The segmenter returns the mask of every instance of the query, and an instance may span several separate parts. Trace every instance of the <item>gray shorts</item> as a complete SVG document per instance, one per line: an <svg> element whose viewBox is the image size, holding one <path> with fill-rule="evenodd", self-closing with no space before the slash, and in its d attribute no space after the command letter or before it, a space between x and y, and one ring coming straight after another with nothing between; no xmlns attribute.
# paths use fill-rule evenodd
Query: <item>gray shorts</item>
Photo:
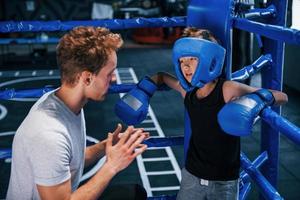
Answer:
<svg viewBox="0 0 300 200"><path fill-rule="evenodd" d="M190 173L184 168L182 170L182 178L180 186L180 189L177 195L177 200L237 200L239 195L238 180L224 181L212 181L201 179L195 176Z"/></svg>

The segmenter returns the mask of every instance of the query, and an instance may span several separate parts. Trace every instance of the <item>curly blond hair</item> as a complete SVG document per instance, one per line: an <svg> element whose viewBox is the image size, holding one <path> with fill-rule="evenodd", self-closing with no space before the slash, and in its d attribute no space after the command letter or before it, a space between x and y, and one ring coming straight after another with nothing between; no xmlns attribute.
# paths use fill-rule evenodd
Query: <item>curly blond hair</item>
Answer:
<svg viewBox="0 0 300 200"><path fill-rule="evenodd" d="M115 34L111 32L107 28L93 27L76 27L68 33L61 38L59 43L56 49L58 66L60 67L61 77L61 81L70 84L74 84L76 81L76 75L81 72L86 70L91 72L97 74L100 70L106 63L111 52L116 51L122 46L123 42L122 38L119 34Z"/></svg>

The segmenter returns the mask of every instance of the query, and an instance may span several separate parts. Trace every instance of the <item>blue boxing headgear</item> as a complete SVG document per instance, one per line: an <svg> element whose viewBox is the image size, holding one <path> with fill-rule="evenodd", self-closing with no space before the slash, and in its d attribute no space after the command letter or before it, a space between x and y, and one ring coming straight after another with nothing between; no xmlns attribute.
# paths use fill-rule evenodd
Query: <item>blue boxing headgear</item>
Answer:
<svg viewBox="0 0 300 200"><path fill-rule="evenodd" d="M207 83L215 79L221 75L224 61L225 57L226 50L218 44L207 40L193 37L186 37L177 40L174 45L173 50L173 62L175 66L175 71L178 78L182 87L187 91L191 90L195 87L201 88ZM194 57L198 58L198 65L192 78L191 83L187 82L182 73L179 60L182 57Z"/></svg>

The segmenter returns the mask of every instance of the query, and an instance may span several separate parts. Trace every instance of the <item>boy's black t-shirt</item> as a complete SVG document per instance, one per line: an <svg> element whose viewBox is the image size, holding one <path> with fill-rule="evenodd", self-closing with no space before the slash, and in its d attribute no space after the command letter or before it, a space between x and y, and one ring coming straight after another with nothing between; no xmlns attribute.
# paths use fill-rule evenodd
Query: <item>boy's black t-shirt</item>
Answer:
<svg viewBox="0 0 300 200"><path fill-rule="evenodd" d="M240 159L240 138L238 137L229 135L222 131L217 120L217 115L219 111L225 104L222 87L225 81L224 79L219 79L213 91L206 97L202 99L197 99L196 94L197 88L186 94L184 102L190 117L191 123L191 137L187 154L186 163L185 167L192 174L200 178L208 180L217 180L224 181L237 179L239 177Z"/></svg>

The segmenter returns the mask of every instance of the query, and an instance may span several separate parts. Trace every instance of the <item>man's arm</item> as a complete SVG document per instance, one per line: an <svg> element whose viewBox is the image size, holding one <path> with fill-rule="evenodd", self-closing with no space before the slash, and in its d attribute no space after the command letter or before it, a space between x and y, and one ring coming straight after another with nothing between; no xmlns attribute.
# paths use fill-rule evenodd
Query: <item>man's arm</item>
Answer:
<svg viewBox="0 0 300 200"><path fill-rule="evenodd" d="M128 127L126 131L122 135L119 141L113 146L113 134L109 133L106 141L105 150L107 158L105 163L99 171L85 184L72 193L71 188L71 184L70 180L55 186L46 186L36 185L40 196L42 200L54 199L58 200L81 199L85 199L89 200L96 199L100 196L112 178L120 171L124 169L139 155L146 150L147 146L140 143L147 137L147 133L146 133L141 129L135 129L132 127Z"/></svg>
<svg viewBox="0 0 300 200"><path fill-rule="evenodd" d="M226 81L224 84L223 88L224 94L224 99L226 103L230 101L245 95L256 91L260 89L262 88L260 88L252 87L245 84L240 83L235 81ZM269 89L274 97L275 101L274 104L275 106L279 106L284 104L288 102L288 98L286 94L280 91L273 90Z"/></svg>
<svg viewBox="0 0 300 200"><path fill-rule="evenodd" d="M85 163L84 167L87 167L93 164L104 156L105 156L105 152L106 140L105 140L98 142L99 143L87 147L85 153Z"/></svg>
<svg viewBox="0 0 300 200"><path fill-rule="evenodd" d="M83 185L74 192L72 194L71 187L71 181L70 179L58 185L52 186L43 186L37 185L37 188L40 196L42 200L54 199L59 200L76 200L83 199L88 200L97 199L104 190L112 178L114 177L115 173L107 164L104 164L102 168L85 184Z"/></svg>

